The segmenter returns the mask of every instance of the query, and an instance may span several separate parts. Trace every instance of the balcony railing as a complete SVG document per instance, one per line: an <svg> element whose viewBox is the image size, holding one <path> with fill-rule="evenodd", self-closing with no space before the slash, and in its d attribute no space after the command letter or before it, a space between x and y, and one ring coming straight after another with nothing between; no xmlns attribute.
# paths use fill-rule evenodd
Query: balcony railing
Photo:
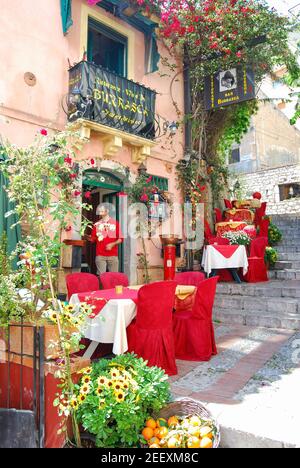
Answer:
<svg viewBox="0 0 300 468"><path fill-rule="evenodd" d="M155 115L156 92L142 85L122 77L108 70L89 62L82 61L69 70L69 93L67 97L66 110L69 122L74 122L80 119L96 123L149 140L154 140L158 133L160 133L158 120Z"/></svg>

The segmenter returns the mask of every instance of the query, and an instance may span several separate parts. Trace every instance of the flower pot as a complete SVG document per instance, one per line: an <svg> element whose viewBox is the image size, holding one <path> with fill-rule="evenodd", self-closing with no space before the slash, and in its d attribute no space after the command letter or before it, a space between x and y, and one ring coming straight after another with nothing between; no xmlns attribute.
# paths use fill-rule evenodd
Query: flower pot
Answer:
<svg viewBox="0 0 300 468"><path fill-rule="evenodd" d="M34 354L33 343L34 341L32 324L26 323L21 327L20 323L12 323L10 327L10 353L22 353L30 356ZM43 326L45 331L44 340L44 354L46 360L50 360L57 359L60 355L61 350L59 344L60 339L57 325L45 323ZM71 349L70 352L74 353L79 351L79 347L75 349ZM70 332L77 332L77 329L73 328ZM22 336L22 329L23 331L23 339Z"/></svg>

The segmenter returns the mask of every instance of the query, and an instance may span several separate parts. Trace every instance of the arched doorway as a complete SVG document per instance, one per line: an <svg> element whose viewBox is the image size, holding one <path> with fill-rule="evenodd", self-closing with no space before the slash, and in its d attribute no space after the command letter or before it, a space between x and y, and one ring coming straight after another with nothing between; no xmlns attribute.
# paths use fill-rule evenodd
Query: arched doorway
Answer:
<svg viewBox="0 0 300 468"><path fill-rule="evenodd" d="M122 192L124 187L123 182L119 177L107 171L103 170L99 171L91 169L92 170L86 170L83 174L83 193L91 192L91 197L88 203L92 205L92 210L84 210L82 215L94 224L98 219L96 212L97 206L102 203L109 203L111 207L110 210L110 216L120 222L119 197L119 193ZM97 272L95 263L96 251L96 245L88 242L86 246L83 250L82 269L95 274ZM124 270L124 246L122 243L119 249L119 268L122 273Z"/></svg>

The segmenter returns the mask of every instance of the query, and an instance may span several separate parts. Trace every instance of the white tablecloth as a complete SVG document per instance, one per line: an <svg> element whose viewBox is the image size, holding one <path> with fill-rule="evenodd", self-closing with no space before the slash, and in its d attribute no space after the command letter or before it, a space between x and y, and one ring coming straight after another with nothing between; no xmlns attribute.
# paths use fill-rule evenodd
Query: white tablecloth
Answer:
<svg viewBox="0 0 300 468"><path fill-rule="evenodd" d="M210 245L205 247L202 260L202 265L205 271L209 276L213 270L222 269L239 268L243 268L243 273L245 276L248 271L248 261L247 254L245 246L239 246L235 253L229 258L224 257L220 252L215 249L213 245Z"/></svg>
<svg viewBox="0 0 300 468"><path fill-rule="evenodd" d="M94 342L95 342L88 353L85 353L85 357L91 357L96 348L96 343L113 343L113 354L120 355L124 353L128 350L128 346L126 330L127 326L132 322L136 315L136 304L130 299L112 299L106 304L98 315L93 319L87 319L84 329L84 337ZM70 304L76 305L80 303L77 293L70 298Z"/></svg>

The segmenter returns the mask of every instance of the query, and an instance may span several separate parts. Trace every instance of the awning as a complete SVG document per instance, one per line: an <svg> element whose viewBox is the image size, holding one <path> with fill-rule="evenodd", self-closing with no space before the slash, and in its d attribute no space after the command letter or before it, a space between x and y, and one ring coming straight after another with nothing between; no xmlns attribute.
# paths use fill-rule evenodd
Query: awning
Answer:
<svg viewBox="0 0 300 468"><path fill-rule="evenodd" d="M99 6L143 33L145 37L145 73L151 73L158 70L158 64L160 59L160 55L158 51L157 38L155 30L158 26L158 24L150 19L138 13L131 17L129 17L123 14L124 7L128 5L126 1L112 0L101 0L96 4ZM72 0L61 0L61 11L63 30L64 34L66 34L68 30L73 23L72 19L71 6Z"/></svg>
<svg viewBox="0 0 300 468"><path fill-rule="evenodd" d="M0 170L0 241L5 232L7 239L7 254L9 255L15 250L18 243L21 239L21 229L19 224L16 225L17 221L17 217L14 213L6 218L5 214L13 210L14 210L14 204L9 201L5 188L8 186L8 181ZM17 260L17 256L14 260L12 265L15 270L17 267ZM0 161L4 159L4 156L1 152L1 147L0 149Z"/></svg>

